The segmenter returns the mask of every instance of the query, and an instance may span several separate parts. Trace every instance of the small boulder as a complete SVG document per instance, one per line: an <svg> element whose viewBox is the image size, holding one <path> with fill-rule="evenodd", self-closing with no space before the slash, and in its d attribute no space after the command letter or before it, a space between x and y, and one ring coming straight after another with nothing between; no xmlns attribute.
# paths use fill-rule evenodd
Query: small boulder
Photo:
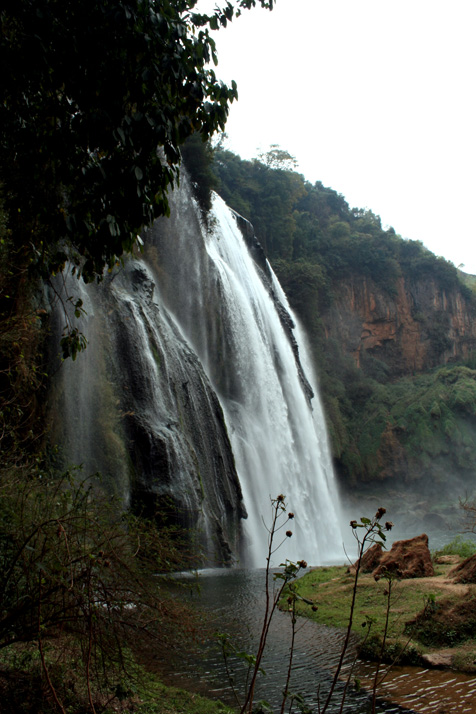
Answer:
<svg viewBox="0 0 476 714"><path fill-rule="evenodd" d="M467 583L469 584L476 583L476 554L465 560L455 567L451 569L447 576L456 583Z"/></svg>
<svg viewBox="0 0 476 714"><path fill-rule="evenodd" d="M452 564L454 565L460 563L461 559L459 555L453 554L454 555L447 554L449 555L442 555L435 557L434 562L437 564Z"/></svg>
<svg viewBox="0 0 476 714"><path fill-rule="evenodd" d="M423 654L421 658L423 663L429 667L436 668L451 668L453 663L453 656L451 653L441 652L434 652L436 653Z"/></svg>
<svg viewBox="0 0 476 714"><path fill-rule="evenodd" d="M435 576L430 552L428 546L428 537L425 533L412 539L397 541L393 544L389 552L383 554L379 565L373 572L373 576L377 580L384 576L386 572L394 574L400 579L404 579Z"/></svg>

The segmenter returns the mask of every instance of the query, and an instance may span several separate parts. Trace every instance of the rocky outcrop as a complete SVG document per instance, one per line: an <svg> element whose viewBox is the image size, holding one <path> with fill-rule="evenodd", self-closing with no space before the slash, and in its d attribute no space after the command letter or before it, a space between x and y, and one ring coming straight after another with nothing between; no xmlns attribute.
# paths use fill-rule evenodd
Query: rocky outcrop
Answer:
<svg viewBox="0 0 476 714"><path fill-rule="evenodd" d="M452 564L454 565L460 563L461 559L459 555L441 555L434 558L435 565L436 564Z"/></svg>
<svg viewBox="0 0 476 714"><path fill-rule="evenodd" d="M454 568L452 568L448 575L456 583L472 584L476 583L476 555L473 555L465 560Z"/></svg>
<svg viewBox="0 0 476 714"><path fill-rule="evenodd" d="M363 573L371 573L377 568L381 561L383 554L383 549L381 543L376 543L364 553L360 560L360 571ZM348 572L355 573L359 562L358 559L353 565L349 567Z"/></svg>
<svg viewBox="0 0 476 714"><path fill-rule="evenodd" d="M356 364L372 376L373 372L384 370L389 377L417 372L451 362L467 359L476 347L476 330L475 309L458 288L443 288L436 279L426 277L419 280L399 277L394 284L384 287L377 285L369 276L355 275L348 279L334 283L334 300L322 316L327 338L336 340L347 354L352 356Z"/></svg>
<svg viewBox="0 0 476 714"><path fill-rule="evenodd" d="M423 654L421 658L423 663L428 667L439 669L444 669L451 668L453 664L454 656L453 652L435 652L433 653Z"/></svg>
<svg viewBox="0 0 476 714"><path fill-rule="evenodd" d="M423 577L433 577L434 571L431 556L428 546L428 537L425 533L412 539L396 541L388 553L383 554L378 567L373 571L373 575L376 580L381 578L387 574L393 574L400 579L405 579Z"/></svg>

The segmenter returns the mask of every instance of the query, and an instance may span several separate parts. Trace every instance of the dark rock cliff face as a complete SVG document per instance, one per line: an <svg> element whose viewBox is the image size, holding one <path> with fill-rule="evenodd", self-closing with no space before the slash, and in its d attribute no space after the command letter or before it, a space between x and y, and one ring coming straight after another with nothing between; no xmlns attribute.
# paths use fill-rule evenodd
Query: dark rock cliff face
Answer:
<svg viewBox="0 0 476 714"><path fill-rule="evenodd" d="M384 290L367 277L357 275L344 282L337 282L334 286L334 302L322 315L327 337L334 339L341 345L344 352L352 356L357 366L365 369L369 357L385 364L389 375L394 377L424 371L440 365L468 359L476 347L476 309L457 289L445 290L433 279L415 281L401 277L388 290Z"/></svg>
<svg viewBox="0 0 476 714"><path fill-rule="evenodd" d="M132 261L119 279L126 282L127 291L124 296L117 287L111 295L113 307L111 312L112 350L115 357L115 370L123 385L121 397L124 425L133 472L130 495L134 509L153 518L156 510L168 510L169 519L189 529L204 551L206 562L213 564L230 564L240 553L241 520L246 514L223 413L217 397L196 355L182 338L174 322L154 300L154 283L146 265Z"/></svg>
<svg viewBox="0 0 476 714"><path fill-rule="evenodd" d="M67 292L83 299L87 314L79 324L90 344L74 363L65 360L56 374L50 402L52 442L62 445L64 466L82 464L84 477L95 472L101 473L103 485L128 506L149 518L159 518L168 525L178 525L187 529L203 556L203 564L230 566L241 553L242 520L246 515L239 481L220 403L196 355L181 334L174 320L157 298L154 278L144 261L128 260L123 268L99 285L86 287L75 279L67 279ZM58 326L59 333L63 324L60 319Z"/></svg>

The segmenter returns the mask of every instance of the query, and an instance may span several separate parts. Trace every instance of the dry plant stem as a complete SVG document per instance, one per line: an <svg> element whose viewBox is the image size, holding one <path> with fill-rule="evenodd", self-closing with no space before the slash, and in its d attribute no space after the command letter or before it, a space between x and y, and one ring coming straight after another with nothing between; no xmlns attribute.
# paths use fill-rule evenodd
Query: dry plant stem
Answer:
<svg viewBox="0 0 476 714"><path fill-rule="evenodd" d="M345 637L336 671L332 682L331 687L322 710L322 714L327 710L332 698L344 660L350 638L353 619L359 574L360 570L361 560L364 550L365 545L369 532L367 532L363 538L359 547L358 558L353 588L351 605L348 624ZM318 711L321 712L320 706Z"/></svg>
<svg viewBox="0 0 476 714"><path fill-rule="evenodd" d="M339 714L343 714L343 710L346 698L348 688L350 681L351 674L349 674L349 675L344 686L344 689L341 700L341 705L339 710Z"/></svg>
<svg viewBox="0 0 476 714"><path fill-rule="evenodd" d="M232 690L233 696L235 700L237 705L240 706L240 702L238 696L234 683L231 671L228 664L228 657L226 651L226 645L222 643L222 650L225 667L228 682L229 682Z"/></svg>
<svg viewBox="0 0 476 714"><path fill-rule="evenodd" d="M339 714L343 714L343 711L347 693L352 675L356 664L358 659L358 652L353 660L346 682L341 702L341 706L339 710ZM370 634L371 629L371 625L369 625L362 644L365 644Z"/></svg>
<svg viewBox="0 0 476 714"><path fill-rule="evenodd" d="M379 679L378 681L380 667L384 653L388 629L390 610L391 602L392 584L393 584L390 578L388 582L386 617L382 643L379 660L377 664L374 678L373 687L371 714L375 714L377 688L379 683Z"/></svg>
<svg viewBox="0 0 476 714"><path fill-rule="evenodd" d="M408 638L403 646L401 650L393 659L377 683L377 688L383 682L392 669L399 661L402 657L411 641L412 640L414 631L416 627L416 624L411 630ZM427 611L428 605L426 605L423 611L423 615L425 615Z"/></svg>
<svg viewBox="0 0 476 714"><path fill-rule="evenodd" d="M90 674L91 658L93 639L92 614L91 608L92 604L91 591L91 568L89 568L88 579L88 649L86 667L86 677L88 696L89 703L93 714L97 714L96 713L92 697Z"/></svg>
<svg viewBox="0 0 476 714"><path fill-rule="evenodd" d="M284 714L285 706L288 695L289 689L289 685L291 676L293 659L295 638L296 632L296 621L295 600L293 597L292 606L292 611L291 615L292 621L292 631L289 660L287 674L280 713L280 714Z"/></svg>
<svg viewBox="0 0 476 714"><path fill-rule="evenodd" d="M339 714L343 714L344 706L350 682L354 669L358 657L356 656L353 661L347 678L344 686L344 690L342 695L341 704L339 711Z"/></svg>
<svg viewBox="0 0 476 714"><path fill-rule="evenodd" d="M240 714L244 714L247 708L250 714L252 711L256 681L265 647L270 624L278 600L275 598L270 612L269 574L271 558L273 551L273 541L279 512L280 502L274 504L274 510L272 524L269 530L268 549L268 554L266 560L266 568L265 575L266 579L265 590L265 611L258 650L251 680Z"/></svg>
<svg viewBox="0 0 476 714"><path fill-rule="evenodd" d="M38 645L42 667L47 683L56 705L62 714L66 714L65 710L57 695L57 694L52 682L47 668L43 649L41 633L41 584L42 572L40 569L39 576L39 586L38 609Z"/></svg>

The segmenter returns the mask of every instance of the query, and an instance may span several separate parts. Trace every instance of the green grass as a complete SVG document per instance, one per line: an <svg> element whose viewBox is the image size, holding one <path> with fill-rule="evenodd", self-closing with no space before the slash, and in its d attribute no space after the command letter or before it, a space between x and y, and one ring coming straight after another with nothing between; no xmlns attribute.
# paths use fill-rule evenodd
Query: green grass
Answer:
<svg viewBox="0 0 476 714"><path fill-rule="evenodd" d="M117 683L102 691L103 702L96 701L97 711L103 714L115 714L119 711L131 714L236 714L232 708L201 695L163 684L158 675L147 671L129 655L126 665L127 672L117 672ZM0 650L0 685L1 701L0 710L17 714L29 714L40 711L44 714L54 714L58 711L45 684L38 651L28 643L19 643ZM59 698L68 714L83 714L88 709L86 687L81 675L84 664L75 660L59 663L58 640L45 641L45 652L49 673L54 680L54 686ZM105 699L111 701L103 709Z"/></svg>
<svg viewBox="0 0 476 714"><path fill-rule="evenodd" d="M141 697L142 702L135 711L138 714L233 714L234 710L230 708L218 701L213 701L203 696L172 687L168 687L156 680L151 680L148 685L146 694Z"/></svg>
<svg viewBox="0 0 476 714"><path fill-rule="evenodd" d="M463 594L460 590L450 591L444 582L452 565L442 564L435 578L418 578L392 582L390 614L384 660L391 661L397 653L403 653L401 663L417 664L422 653L445 646L461 646L476 648L476 633L471 612L474 606L468 607L476 593L476 586L469 586L469 591ZM297 613L322 624L340 628L347 628L350 614L354 577L345 567L318 568L308 573L296 582L298 594L310 602L298 602L296 607ZM378 659L385 625L389 583L384 579L376 582L370 574L364 574L359 576L352 628L363 639L367 637L365 646L360 648L360 655L369 659ZM442 620L459 632L454 642L441 639ZM476 671L472 661L465 670ZM421 614L427 604L427 614L423 619ZM289 606L284 598L281 604L283 608Z"/></svg>
<svg viewBox="0 0 476 714"><path fill-rule="evenodd" d="M322 624L343 628L348 624L354 579L352 574L347 572L347 567L340 567L316 569L302 577L298 582L298 591L300 595L314 603L318 608L315 612L305 603L299 603L298 612ZM380 633L384 630L387 601L386 591L387 583L384 579L376 583L371 575L360 575L354 612L353 630L362 633L362 624L373 620L372 630ZM419 584L418 578L410 581L394 582L392 586L391 611L389 626L390 637L399 637L403 632L405 622L422 610L430 593L427 583ZM442 594L436 586L432 593L437 597Z"/></svg>

